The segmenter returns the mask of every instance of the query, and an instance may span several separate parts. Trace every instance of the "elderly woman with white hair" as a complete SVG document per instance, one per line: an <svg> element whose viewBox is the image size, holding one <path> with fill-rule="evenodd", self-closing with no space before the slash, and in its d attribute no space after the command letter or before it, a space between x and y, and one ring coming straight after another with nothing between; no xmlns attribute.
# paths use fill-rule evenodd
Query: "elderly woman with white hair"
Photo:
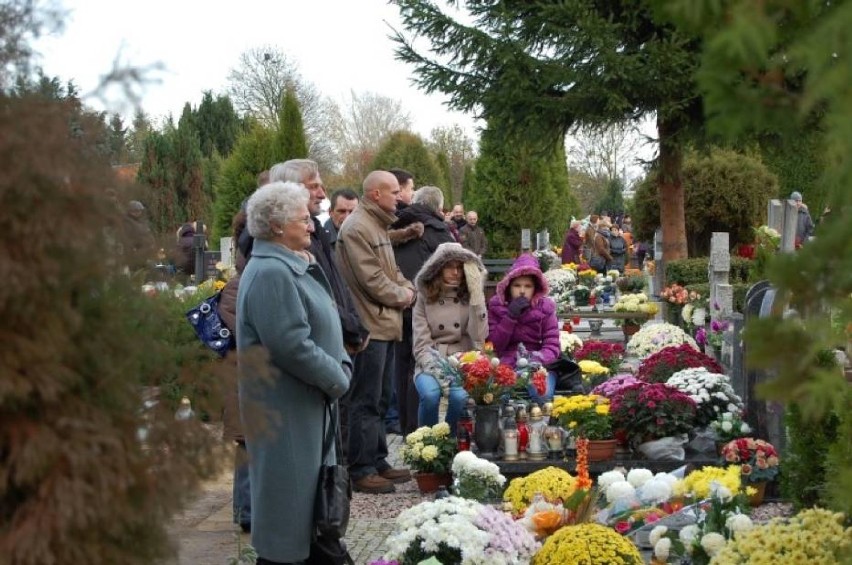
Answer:
<svg viewBox="0 0 852 565"><path fill-rule="evenodd" d="M259 555L258 563L295 563L308 558L313 532L313 508L321 464L326 401L336 410L336 400L348 390L351 373L351 362L344 348L339 317L332 300L328 281L308 250L313 223L308 210L309 192L300 184L275 182L259 188L247 202L247 228L255 239L251 259L242 275L237 300L237 341L240 369L240 405L249 456L252 511L252 542ZM334 462L333 452L326 462Z"/></svg>

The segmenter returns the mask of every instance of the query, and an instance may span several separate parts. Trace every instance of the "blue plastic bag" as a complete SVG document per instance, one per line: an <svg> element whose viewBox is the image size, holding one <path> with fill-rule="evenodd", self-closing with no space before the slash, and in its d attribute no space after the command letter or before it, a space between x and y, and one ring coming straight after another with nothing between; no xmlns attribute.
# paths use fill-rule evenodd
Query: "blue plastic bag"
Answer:
<svg viewBox="0 0 852 565"><path fill-rule="evenodd" d="M221 293L216 293L186 313L187 319L192 326L200 340L208 347L223 357L231 347L233 338L231 331L226 327L219 315L218 309Z"/></svg>

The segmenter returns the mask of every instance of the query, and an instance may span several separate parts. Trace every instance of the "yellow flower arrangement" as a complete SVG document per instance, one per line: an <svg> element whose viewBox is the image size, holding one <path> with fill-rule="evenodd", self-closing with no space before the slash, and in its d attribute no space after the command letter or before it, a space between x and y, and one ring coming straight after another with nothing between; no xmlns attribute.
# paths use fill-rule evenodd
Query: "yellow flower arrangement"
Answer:
<svg viewBox="0 0 852 565"><path fill-rule="evenodd" d="M614 529L593 523L587 523L578 525L564 527L549 537L532 561L533 565L639 565L644 563L640 553L636 546L625 537L617 533Z"/></svg>
<svg viewBox="0 0 852 565"><path fill-rule="evenodd" d="M711 486L714 482L719 486L726 488L733 495L739 494L741 487L741 472L739 466L734 465L726 468L710 466L705 466L700 470L692 472L683 479L677 481L673 486L673 494L680 496L686 496L697 499L709 498L711 491Z"/></svg>
<svg viewBox="0 0 852 565"><path fill-rule="evenodd" d="M578 364L584 376L588 375L593 376L605 375L609 374L609 370L598 362L586 359L579 361Z"/></svg>
<svg viewBox="0 0 852 565"><path fill-rule="evenodd" d="M593 395L577 395L568 397L558 396L554 398L552 415L558 418L563 426L575 431L576 436L594 440L612 439L612 421L610 415L610 400L604 396Z"/></svg>
<svg viewBox="0 0 852 565"><path fill-rule="evenodd" d="M576 491L576 479L566 471L550 466L534 472L524 477L519 477L512 480L503 495L504 501L510 504L512 513L517 515L523 513L536 494L541 494L547 502L566 501Z"/></svg>
<svg viewBox="0 0 852 565"><path fill-rule="evenodd" d="M767 524L739 534L724 547L713 559L711 563L730 565L742 564L763 565L774 565L784 563L806 563L810 565L826 565L840 563L842 558L848 556L852 545L852 528L843 528L844 514L816 508L803 511L789 519L775 518Z"/></svg>
<svg viewBox="0 0 852 565"><path fill-rule="evenodd" d="M570 262L571 263L564 264L560 267L563 269L574 271L576 274L577 270L577 264Z"/></svg>

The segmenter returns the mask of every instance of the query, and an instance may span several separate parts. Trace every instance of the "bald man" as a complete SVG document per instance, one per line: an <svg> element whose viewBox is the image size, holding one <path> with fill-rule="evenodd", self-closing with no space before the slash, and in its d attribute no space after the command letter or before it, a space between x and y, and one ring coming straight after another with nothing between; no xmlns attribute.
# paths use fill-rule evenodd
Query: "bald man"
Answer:
<svg viewBox="0 0 852 565"><path fill-rule="evenodd" d="M395 213L400 192L400 186L395 176L388 171L373 171L364 179L361 203L340 227L336 248L336 259L339 270L350 288L362 322L369 330L371 338L366 348L356 357L352 381L346 400L349 406L349 444L348 454L349 470L354 490L372 494L394 492L394 483L404 482L411 479L409 470L392 468L386 460L388 453L384 422L384 417L390 401L394 368L394 344L402 338L402 311L413 303L415 294L413 284L404 278L397 266L387 229L396 219Z"/></svg>

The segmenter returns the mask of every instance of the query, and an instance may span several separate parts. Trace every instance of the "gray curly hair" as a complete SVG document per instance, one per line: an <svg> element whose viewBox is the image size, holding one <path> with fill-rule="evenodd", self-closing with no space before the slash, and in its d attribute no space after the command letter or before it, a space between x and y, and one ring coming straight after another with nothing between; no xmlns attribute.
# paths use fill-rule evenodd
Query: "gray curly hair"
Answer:
<svg viewBox="0 0 852 565"><path fill-rule="evenodd" d="M249 199L246 207L247 223L247 228L251 236L258 239L268 240L274 237L273 225L277 228L292 220L298 219L302 212L302 208L307 206L309 199L309 193L303 185L292 182L273 182L256 190Z"/></svg>

